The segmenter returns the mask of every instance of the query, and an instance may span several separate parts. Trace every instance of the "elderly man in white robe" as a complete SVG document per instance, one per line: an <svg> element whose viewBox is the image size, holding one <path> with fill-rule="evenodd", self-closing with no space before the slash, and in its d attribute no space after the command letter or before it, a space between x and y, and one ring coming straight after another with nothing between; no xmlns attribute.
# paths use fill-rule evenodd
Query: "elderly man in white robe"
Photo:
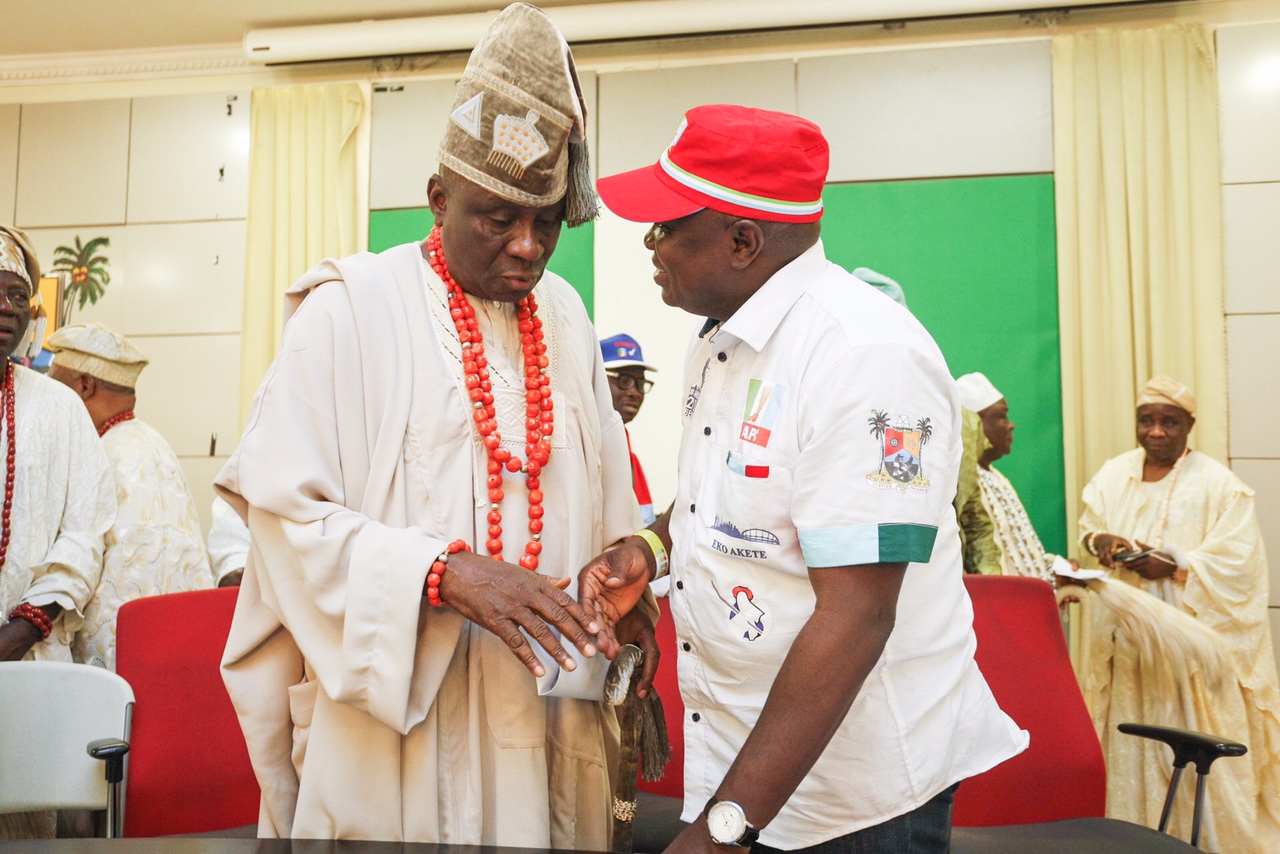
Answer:
<svg viewBox="0 0 1280 854"><path fill-rule="evenodd" d="M49 337L48 347L55 355L49 376L70 388L79 396L93 421L113 469L118 509L115 522L107 535L102 578L86 610L84 623L72 643L75 661L115 670L116 616L120 606L132 599L207 588L213 581L196 508L178 456L160 433L134 415L137 379L150 360L122 336L95 323L64 327Z"/></svg>
<svg viewBox="0 0 1280 854"><path fill-rule="evenodd" d="M1157 822L1170 773L1168 752L1163 746L1115 733L1114 724L1125 720L1202 730L1247 743L1249 755L1216 763L1208 789L1207 848L1235 852L1280 852L1280 693L1267 614L1268 570L1251 489L1222 464L1187 446L1196 408L1195 396L1185 385L1168 377L1155 377L1141 390L1136 409L1138 447L1106 462L1084 490L1080 529L1082 546L1113 575L1107 582L1090 582L1080 680L1099 732L1108 766L1108 814L1148 824ZM1189 810L1175 811L1174 826L1185 824Z"/></svg>
<svg viewBox="0 0 1280 854"><path fill-rule="evenodd" d="M40 279L39 262L24 232L0 225L0 356L3 360L0 427L6 464L4 507L0 523L0 660L71 661L70 641L80 624L101 572L105 536L115 515L115 499L110 467L83 406L69 390L39 374L11 362L9 358L27 332L31 316L31 300ZM55 816L50 812L0 816L0 838L53 837ZM0 773L21 773L20 769L9 768Z"/></svg>
<svg viewBox="0 0 1280 854"><path fill-rule="evenodd" d="M597 206L586 168L585 108L568 45L546 15L519 3L499 14L469 60L427 192L436 224L426 242L319 264L291 289L282 348L256 396L241 445L216 481L221 494L247 518L252 542L222 668L263 790L259 835L594 849L609 848L616 727L612 709L594 700L539 695L539 680L592 663L599 628L564 589L585 560L633 531L638 519L623 428L613 408L596 337L579 296L545 267L562 229L593 219ZM655 652L649 616L632 623L635 640Z"/></svg>

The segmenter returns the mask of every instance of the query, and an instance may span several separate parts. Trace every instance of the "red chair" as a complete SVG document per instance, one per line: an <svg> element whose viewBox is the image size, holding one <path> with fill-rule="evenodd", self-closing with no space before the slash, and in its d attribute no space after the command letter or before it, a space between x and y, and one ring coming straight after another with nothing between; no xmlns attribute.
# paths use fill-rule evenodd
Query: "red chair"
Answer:
<svg viewBox="0 0 1280 854"><path fill-rule="evenodd" d="M219 667L235 606L238 589L233 587L137 599L126 603L119 611L117 627L117 673L128 681L136 693L126 793L125 837L145 837L218 831L254 824L258 819L260 791L250 763L240 725L222 681Z"/></svg>
<svg viewBox="0 0 1280 854"><path fill-rule="evenodd" d="M1104 815L1106 799L1106 774L1102 751L1070 662L1056 602L1050 585L1031 579L969 575L964 579L974 606L974 628L978 641L976 660L1003 710L1031 735L1030 745L1025 752L962 784L954 800L953 825L962 827L1021 824Z"/></svg>
<svg viewBox="0 0 1280 854"><path fill-rule="evenodd" d="M1046 582L1030 578L970 575L964 579L973 604L978 664L1000 705L1032 737L1027 751L983 774L963 782L957 792L953 816L952 851L958 854L1043 854L1047 852L1086 852L1090 854L1139 854L1161 852L1194 852L1199 850L1159 831L1124 821L1104 818L1106 775L1101 748L1071 666L1054 593ZM1174 767L1195 763L1203 786L1210 764L1219 757L1243 755L1244 745L1194 732L1145 725L1121 724L1122 731L1164 741L1174 748Z"/></svg>

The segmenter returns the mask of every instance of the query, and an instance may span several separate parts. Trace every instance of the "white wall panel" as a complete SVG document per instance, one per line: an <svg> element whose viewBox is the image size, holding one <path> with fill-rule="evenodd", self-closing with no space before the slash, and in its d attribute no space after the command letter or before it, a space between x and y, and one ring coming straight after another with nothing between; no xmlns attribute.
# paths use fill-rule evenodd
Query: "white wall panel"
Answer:
<svg viewBox="0 0 1280 854"><path fill-rule="evenodd" d="M128 163L130 102L124 99L23 105L20 131L16 220L20 228L93 224L122 224L125 218Z"/></svg>
<svg viewBox="0 0 1280 854"><path fill-rule="evenodd" d="M682 423L680 417L686 390L683 381L683 359L691 336L704 321L662 302L661 291L654 282L650 254L640 242L649 225L627 222L605 211L595 225L595 325L601 338L624 332L633 335L641 345L646 361L659 369L648 377L656 382L637 417L629 426L633 449L642 462L656 508L665 509L675 495L677 453Z"/></svg>
<svg viewBox="0 0 1280 854"><path fill-rule="evenodd" d="M794 62L789 60L602 74L598 77L599 95L599 174L606 175L654 163L670 143L685 112L695 106L713 103L732 103L796 113Z"/></svg>
<svg viewBox="0 0 1280 854"><path fill-rule="evenodd" d="M245 219L207 222L127 226L128 240L123 266L120 296L125 312L123 334L239 333L241 329L245 259Z"/></svg>
<svg viewBox="0 0 1280 854"><path fill-rule="evenodd" d="M1280 395L1275 394L1280 385L1280 360L1275 357L1276 342L1280 340L1280 314L1262 315L1231 315L1227 316L1230 454L1232 458L1280 458L1280 432L1275 428L1280 422Z"/></svg>
<svg viewBox="0 0 1280 854"><path fill-rule="evenodd" d="M238 334L242 325L245 230L244 219L192 223L49 229L35 229L30 232L44 269L52 267L55 246L73 246L77 235L82 243L99 236L107 236L111 243L99 251L109 259L110 281L99 303L72 311L71 322L97 322L126 336L223 333Z"/></svg>
<svg viewBox="0 0 1280 854"><path fill-rule="evenodd" d="M1280 181L1280 23L1252 24L1221 27L1217 31L1218 70L1223 166L1223 180L1228 183Z"/></svg>
<svg viewBox="0 0 1280 854"><path fill-rule="evenodd" d="M1255 491L1255 505L1268 555L1280 555L1280 460L1250 460L1234 459L1231 466L1236 475ZM1270 577L1269 604L1273 607L1280 607L1280 561L1273 558L1269 562Z"/></svg>
<svg viewBox="0 0 1280 854"><path fill-rule="evenodd" d="M218 434L217 454L226 455L237 445L239 436L240 335L153 336L135 338L134 342L151 360L139 378L137 414L162 433L179 456L209 456L211 434Z"/></svg>
<svg viewBox="0 0 1280 854"><path fill-rule="evenodd" d="M20 114L21 108L15 104L0 105L0 222L9 224L14 222L18 156L18 145Z"/></svg>
<svg viewBox="0 0 1280 854"><path fill-rule="evenodd" d="M396 84L386 91L374 91L372 98L372 118L370 192L370 208L374 210L390 208L421 207L427 205L426 186L429 177L436 172L438 148L446 128L456 92L456 80L438 80Z"/></svg>
<svg viewBox="0 0 1280 854"><path fill-rule="evenodd" d="M243 218L247 216L250 128L249 92L239 92L138 98L133 101L127 222L169 222Z"/></svg>
<svg viewBox="0 0 1280 854"><path fill-rule="evenodd" d="M181 457L180 461L199 514L201 530L206 544L211 523L211 508L215 493L213 481L229 457L221 455L213 457L206 456L198 457ZM228 451L234 449L235 442L225 447ZM221 454L223 446L220 439L219 448Z"/></svg>
<svg viewBox="0 0 1280 854"><path fill-rule="evenodd" d="M1280 182L1270 183L1223 185L1224 220L1224 245L1227 313L1251 313L1280 312ZM1274 143L1280 148L1280 136Z"/></svg>
<svg viewBox="0 0 1280 854"><path fill-rule="evenodd" d="M1025 42L867 53L799 60L797 78L799 113L821 125L832 149L830 182L930 177L1051 172L1053 168L1050 42L1046 39Z"/></svg>

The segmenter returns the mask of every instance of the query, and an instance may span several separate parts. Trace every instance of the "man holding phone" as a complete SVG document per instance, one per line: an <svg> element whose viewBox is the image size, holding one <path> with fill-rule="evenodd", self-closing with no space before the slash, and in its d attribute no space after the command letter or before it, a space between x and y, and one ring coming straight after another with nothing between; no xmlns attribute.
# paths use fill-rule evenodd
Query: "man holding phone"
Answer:
<svg viewBox="0 0 1280 854"><path fill-rule="evenodd" d="M1168 377L1155 377L1139 394L1136 411L1137 447L1106 462L1082 492L1081 544L1116 580L1131 583L1173 607L1133 599L1122 622L1107 614L1092 617L1087 628L1091 652L1081 668L1082 687L1110 684L1090 705L1095 721L1130 720L1211 731L1249 743L1252 768L1224 768L1218 797L1210 806L1213 850L1280 851L1280 731L1280 694L1268 616L1268 568L1251 489L1223 464L1187 446L1196 410L1196 398L1185 385ZM1108 814L1149 824L1159 809L1169 772L1158 768L1164 757L1135 745L1133 739L1103 737L1109 777ZM1189 651L1206 642L1221 649L1234 673L1210 673ZM1155 651L1157 662L1135 650L1144 646ZM1194 631L1183 614L1211 631Z"/></svg>

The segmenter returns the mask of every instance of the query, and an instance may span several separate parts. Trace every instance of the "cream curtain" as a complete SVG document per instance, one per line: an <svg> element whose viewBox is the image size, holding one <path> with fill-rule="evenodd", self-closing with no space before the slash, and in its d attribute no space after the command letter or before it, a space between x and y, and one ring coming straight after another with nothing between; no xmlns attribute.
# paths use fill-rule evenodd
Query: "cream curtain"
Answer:
<svg viewBox="0 0 1280 854"><path fill-rule="evenodd" d="M255 89L252 96L250 174L242 337L240 413L242 424L252 398L281 342L284 291L304 272L325 257L342 257L368 248L369 93L367 84L346 83Z"/></svg>
<svg viewBox="0 0 1280 854"><path fill-rule="evenodd" d="M1135 446L1133 414L1136 392L1152 375L1167 374L1186 382L1198 395L1199 409L1191 445L1225 462L1227 449L1226 366L1217 90L1212 34L1200 25L1170 25L1152 29L1090 32L1056 37L1053 42L1054 144L1068 531L1076 532L1081 489L1107 458Z"/></svg>

